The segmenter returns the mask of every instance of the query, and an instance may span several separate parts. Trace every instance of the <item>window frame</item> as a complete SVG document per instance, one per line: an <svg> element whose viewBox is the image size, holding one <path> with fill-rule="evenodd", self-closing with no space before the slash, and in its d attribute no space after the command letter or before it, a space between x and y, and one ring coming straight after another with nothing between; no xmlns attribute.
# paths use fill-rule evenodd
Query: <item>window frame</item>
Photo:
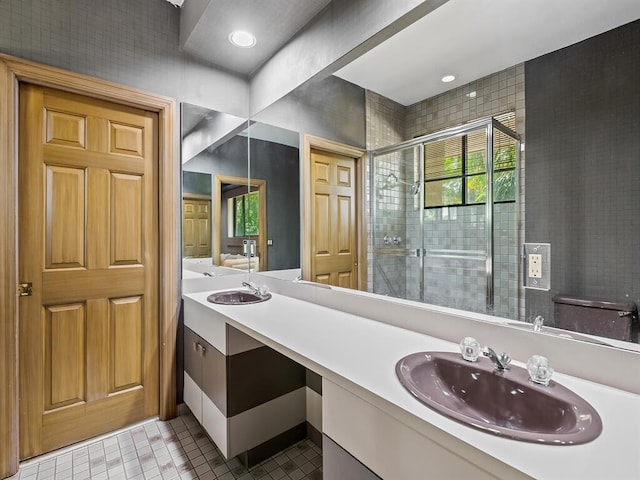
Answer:
<svg viewBox="0 0 640 480"><path fill-rule="evenodd" d="M423 195L424 201L424 210L433 209L472 206L482 205L486 204L486 200L481 202L469 202L467 197L468 183L468 179L474 177L481 176L485 176L485 192L487 185L486 181L487 171L486 158L482 172L469 174L467 170L468 156L468 135L480 129L459 135L461 142L461 173L458 175L454 175L429 179L424 179ZM461 188L461 203L430 205L427 204L427 187L428 183L441 182L460 179L462 183ZM494 163L493 172L494 184L495 182L496 173L512 171L516 174L517 170L517 151L513 167L496 169ZM493 201L494 204L498 204L515 203L517 199L517 191L513 199L507 200ZM426 156L422 161L426 163ZM428 145L423 143L424 146Z"/></svg>

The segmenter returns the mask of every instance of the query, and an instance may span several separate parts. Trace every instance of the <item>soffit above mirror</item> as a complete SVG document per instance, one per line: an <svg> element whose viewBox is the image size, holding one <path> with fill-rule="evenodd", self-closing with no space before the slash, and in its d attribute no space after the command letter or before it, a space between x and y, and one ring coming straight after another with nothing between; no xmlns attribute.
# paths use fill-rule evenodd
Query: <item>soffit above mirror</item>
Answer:
<svg viewBox="0 0 640 480"><path fill-rule="evenodd" d="M520 0L487 0L470 2L466 0L450 0L442 6L363 55L334 74L339 77L405 105L410 105L486 76L514 65L568 46L640 18L640 3L636 0L618 0L614 2L603 2L599 0L566 0L560 1ZM443 84L442 77L449 74L454 75L456 80Z"/></svg>
<svg viewBox="0 0 640 480"><path fill-rule="evenodd" d="M182 50L225 69L245 76L250 74L258 68L325 7L330 4L332 0L309 0L293 2L289 0L252 1L248 0L189 0L182 4L180 41ZM232 45L228 39L230 32L240 30L251 32L258 40L253 48L239 48Z"/></svg>

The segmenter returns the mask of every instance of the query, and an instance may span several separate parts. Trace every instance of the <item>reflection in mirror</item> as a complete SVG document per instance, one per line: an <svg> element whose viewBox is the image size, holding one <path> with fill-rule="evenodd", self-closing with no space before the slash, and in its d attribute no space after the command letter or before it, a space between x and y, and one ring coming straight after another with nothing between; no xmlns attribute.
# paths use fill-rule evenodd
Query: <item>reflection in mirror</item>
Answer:
<svg viewBox="0 0 640 480"><path fill-rule="evenodd" d="M417 138L372 152L372 226L374 233L372 266L373 292L481 313L489 313L512 319L518 319L518 267L516 178L519 138L514 131L516 115L512 112L495 118L490 118Z"/></svg>
<svg viewBox="0 0 640 480"><path fill-rule="evenodd" d="M495 322L519 327L528 329L539 314L545 318L541 333L557 333L564 323L555 310L561 308L553 297L575 297L579 299L614 300L638 304L640 297L640 256L632 254L640 232L640 217L633 212L640 201L640 163L636 162L639 138L637 129L640 63L629 45L637 45L638 20L572 46L535 58L515 60L511 66L466 83L457 81L451 90L414 99L403 104L375 92L373 87L353 79L351 84L335 76L312 80L254 117L262 122L293 128L317 136L375 150L484 118L515 112L515 131L527 145L514 172L506 176L518 179L516 202L503 205L510 210L509 249L500 251L500 237L493 245L495 258L500 261L509 256L509 271L493 270ZM417 222L396 222L391 207L376 225L380 230L360 232L369 236L368 291L374 291L374 281L392 295L390 285L400 297L423 282L433 290L424 294L424 301L435 303L455 289L470 293L463 281L475 278L464 266L477 262L466 253L477 249L473 243L485 236L479 229L483 208L448 205L455 200L436 196L425 197L425 179L419 175L424 163L414 159L410 167L401 163L377 166L379 177L366 176L365 193L372 202L401 196L407 208L422 212ZM526 241L552 244L550 292L523 290L519 246ZM584 322L562 333L581 340L594 337L606 345L636 348L638 319L633 310L612 311L614 320L629 321L631 336L627 340L615 338L612 329L591 333ZM271 195L280 190L261 170L265 164L253 155L262 147L251 143L250 177L267 181L267 242L273 239L273 246L267 246L268 268L287 268L272 262L282 241L275 238ZM396 270L381 272L371 259L376 248L384 252L403 249ZM463 298L464 302L486 302L486 275L479 275L476 298ZM411 239L431 235L432 246L413 245ZM427 259L405 255L419 248L433 255ZM449 231L464 248L439 245L450 239ZM603 71L623 72L604 85ZM283 213L293 207L298 217L299 196L294 196ZM439 285L433 274L443 267L448 270ZM450 230L454 223L468 222L467 230ZM443 258L457 254L450 250L465 250L464 258ZM498 298L502 289L510 290L504 304ZM414 195L411 188L419 180L422 191ZM444 186L444 179L433 179L432 184ZM401 90L403 75L395 72ZM376 181L381 189L378 193L372 191ZM448 285L462 279L462 287ZM487 49L487 57L496 56L492 49ZM416 200L426 205L416 208ZM462 303L448 305L460 309ZM316 92L317 82L324 83ZM277 171L284 176L287 168ZM477 194L473 189L464 194Z"/></svg>
<svg viewBox="0 0 640 480"><path fill-rule="evenodd" d="M637 44L638 21L524 63L517 63L467 83L459 82L448 91L402 104L375 92L365 81L352 80L364 89L362 103L337 101L330 94L323 98L326 103L363 107L363 128L366 132L366 147L369 152L484 118L515 113L513 129L527 145L514 171L510 164L493 174L511 193L517 179L516 197L495 205L492 277L493 308L484 310L487 296L485 211L474 188L464 190L468 206L460 206L460 197L448 198L427 193L412 194L412 185L419 180L422 187L430 179L419 176L424 162L389 154L389 163L372 166L380 172L377 178L367 176L367 191L373 209L386 208L369 234L369 291L373 291L376 280L384 294L419 300L423 291L423 301L493 314L496 322L527 328L539 314L545 318L541 334L553 333L581 340L592 338L603 344L634 349L638 336L638 316L634 309L611 310L607 319L597 315L601 328L594 330L576 304L570 317L582 319L575 325L558 310L567 310L553 298L576 297L579 302L595 297L596 302L638 304L640 257L631 253L640 232L639 216L628 213L639 201L640 164L634 160L640 135L628 125L636 125L640 110L629 107L629 99L638 100L638 83L629 81L639 72L638 58L626 47ZM552 243L550 292L523 290L520 247L525 241ZM273 117L295 105L297 118L319 102L312 96L291 95L287 101L268 107ZM609 70L626 72L605 88L598 60L604 52L621 52L619 56L606 56ZM422 210L416 221L402 221L398 214L400 208ZM399 255L386 265L375 264L376 252ZM432 187L452 182L444 178L432 178ZM460 186L475 173L466 171L456 185ZM397 91L403 90L403 75L397 74ZM613 325L619 321L627 323L623 334ZM416 208L416 200L424 201L424 206ZM375 61L372 71L384 64ZM611 122L600 121L605 113ZM426 257L415 256L418 248ZM377 75L363 75L375 81ZM322 109L314 111L322 118ZM509 144L509 158L514 152Z"/></svg>
<svg viewBox="0 0 640 480"><path fill-rule="evenodd" d="M213 274L213 266L223 266L226 260L231 268L246 270L249 268L249 261L241 254L243 233L234 228L228 229L228 220L232 216L225 216L225 222L221 221L220 210L231 202L234 206L242 203L232 201L234 191L241 196L247 193L247 173L248 145L247 137L237 135L248 127L246 119L188 104L182 104L182 183L183 199L182 228L183 264L186 269ZM225 176L222 182L216 181Z"/></svg>
<svg viewBox="0 0 640 480"><path fill-rule="evenodd" d="M247 271L281 270L300 267L299 167L299 135L295 132L258 123L251 123L238 117L183 103L183 141L182 145L183 167L183 256L186 264L194 263L226 267ZM251 175L247 172L250 155L252 168Z"/></svg>
<svg viewBox="0 0 640 480"><path fill-rule="evenodd" d="M183 213L182 217L183 235L183 258L210 258L212 254L211 244L212 240L211 219L211 174L183 171Z"/></svg>
<svg viewBox="0 0 640 480"><path fill-rule="evenodd" d="M249 156L250 160L250 180L251 186L261 184L266 195L260 206L264 206L259 215L261 228L248 232L249 239L256 242L258 254L266 256L266 262L260 261L261 270L285 270L300 268L300 202L299 133L258 122L250 124Z"/></svg>

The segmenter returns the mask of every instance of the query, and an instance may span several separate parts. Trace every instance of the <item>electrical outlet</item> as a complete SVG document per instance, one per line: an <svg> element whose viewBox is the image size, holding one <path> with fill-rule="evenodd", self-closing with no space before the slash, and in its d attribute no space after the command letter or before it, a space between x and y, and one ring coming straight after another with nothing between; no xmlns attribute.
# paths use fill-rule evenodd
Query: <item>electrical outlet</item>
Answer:
<svg viewBox="0 0 640 480"><path fill-rule="evenodd" d="M542 254L529 254L528 263L528 276L531 278L542 278Z"/></svg>
<svg viewBox="0 0 640 480"><path fill-rule="evenodd" d="M551 269L550 256L550 244L546 243L523 243L522 268L523 287L528 288L542 290L550 290Z"/></svg>

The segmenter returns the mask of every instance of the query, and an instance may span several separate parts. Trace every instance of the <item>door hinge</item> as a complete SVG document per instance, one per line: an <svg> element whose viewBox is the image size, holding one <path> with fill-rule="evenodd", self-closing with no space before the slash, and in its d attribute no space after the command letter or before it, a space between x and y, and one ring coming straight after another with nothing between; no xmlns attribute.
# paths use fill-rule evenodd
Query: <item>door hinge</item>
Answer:
<svg viewBox="0 0 640 480"><path fill-rule="evenodd" d="M27 283L20 283L18 286L18 290L19 296L31 296L33 292L32 285L31 281Z"/></svg>

